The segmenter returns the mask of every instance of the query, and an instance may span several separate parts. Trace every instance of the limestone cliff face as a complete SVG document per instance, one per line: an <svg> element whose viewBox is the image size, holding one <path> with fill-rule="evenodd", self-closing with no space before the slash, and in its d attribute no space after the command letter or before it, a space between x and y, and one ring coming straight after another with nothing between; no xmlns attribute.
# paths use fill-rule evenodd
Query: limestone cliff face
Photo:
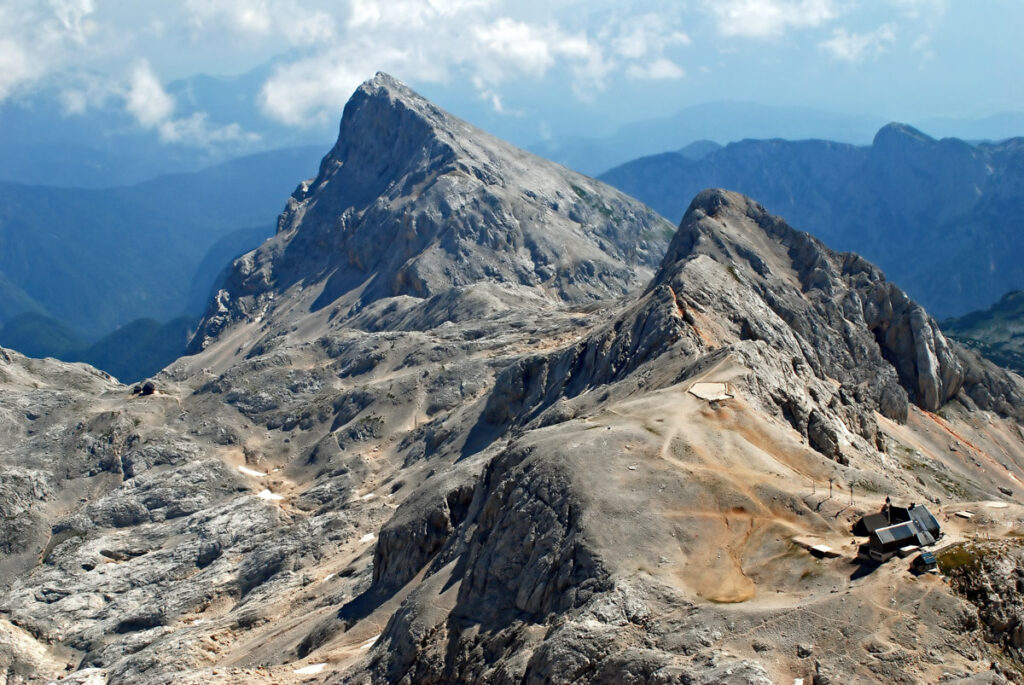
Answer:
<svg viewBox="0 0 1024 685"><path fill-rule="evenodd" d="M326 306L348 291L361 287L361 304L392 296L430 297L455 287L486 281L529 287L556 301L583 302L624 293L644 283L664 252L672 227L652 211L610 187L523 152L442 111L387 75L380 74L360 87L345 108L336 145L323 160L317 177L299 186L280 219L276 238L237 261L225 289L218 294L191 348L198 350L228 324L264 313L272 299L296 285L324 285L316 306Z"/></svg>

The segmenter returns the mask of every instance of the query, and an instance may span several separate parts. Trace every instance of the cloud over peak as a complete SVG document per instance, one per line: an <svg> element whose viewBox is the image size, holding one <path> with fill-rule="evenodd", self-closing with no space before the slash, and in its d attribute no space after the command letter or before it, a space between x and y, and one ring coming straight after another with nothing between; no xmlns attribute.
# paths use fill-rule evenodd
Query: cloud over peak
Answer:
<svg viewBox="0 0 1024 685"><path fill-rule="evenodd" d="M139 60L133 68L128 87L123 95L126 109L144 129L155 130L163 142L205 147L215 143L236 142L253 139L253 134L246 134L236 122L223 126L209 126L207 114L198 111L186 117L174 117L176 106L174 98L166 92L147 60Z"/></svg>
<svg viewBox="0 0 1024 685"><path fill-rule="evenodd" d="M869 58L877 57L885 51L888 45L895 41L895 30L893 24L884 24L873 31L862 33L851 33L842 28L836 29L833 33L831 38L820 43L819 47L833 58L839 60L853 63L857 63Z"/></svg>
<svg viewBox="0 0 1024 685"><path fill-rule="evenodd" d="M835 19L839 14L839 7L836 0L706 0L703 4L705 9L715 20L718 31L725 36L759 38L771 38L780 36L792 28L813 28Z"/></svg>
<svg viewBox="0 0 1024 685"><path fill-rule="evenodd" d="M628 78L680 78L686 72L664 54L666 50L690 43L673 16L629 15L622 20L599 25L576 22L573 7L582 7L581 0L565 2L561 14L540 3L519 8L494 0L352 0L346 24L347 33L338 40L278 68L261 90L260 104L266 114L288 125L319 124L326 118L334 118L357 85L377 70L385 70L411 82L446 83L458 78L472 84L478 96L499 113L512 114L500 92L502 85L518 79L543 79L554 73L563 74L573 94L584 101L606 87L608 80L617 74Z"/></svg>

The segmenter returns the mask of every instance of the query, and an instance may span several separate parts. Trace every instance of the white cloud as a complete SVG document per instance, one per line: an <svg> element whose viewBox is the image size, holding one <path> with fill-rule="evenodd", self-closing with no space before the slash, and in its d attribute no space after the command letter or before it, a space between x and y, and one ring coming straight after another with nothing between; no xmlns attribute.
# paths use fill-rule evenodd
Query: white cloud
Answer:
<svg viewBox="0 0 1024 685"><path fill-rule="evenodd" d="M838 16L839 10L836 0L704 0L703 6L714 18L718 30L722 35L757 38L768 38L780 36L792 28L812 28L827 23Z"/></svg>
<svg viewBox="0 0 1024 685"><path fill-rule="evenodd" d="M487 8L495 4L493 0L352 0L348 24L350 28L386 28L390 27L421 28L439 19L464 15L473 11Z"/></svg>
<svg viewBox="0 0 1024 685"><path fill-rule="evenodd" d="M473 31L474 37L481 47L483 56L492 58L503 66L509 66L533 76L541 76L551 67L554 62L552 41L558 36L545 35L544 31L528 24L503 17L489 25L476 27ZM586 50L586 46L570 43L569 52L579 53Z"/></svg>
<svg viewBox="0 0 1024 685"><path fill-rule="evenodd" d="M666 58L659 58L645 65L633 64L627 70L627 75L632 78L638 79L661 80L670 80L679 79L685 76L685 71L675 63Z"/></svg>
<svg viewBox="0 0 1024 685"><path fill-rule="evenodd" d="M405 60L403 54L396 50L386 54L367 55L361 59L342 47L278 68L264 85L260 95L260 105L266 113L285 124L295 126L311 125L324 122L329 110L331 118L335 118L343 105L358 85L377 69L388 69Z"/></svg>
<svg viewBox="0 0 1024 685"><path fill-rule="evenodd" d="M97 25L91 16L95 10L93 0L49 0L59 29L58 32L64 35L67 39L80 45L85 45L90 36L96 32Z"/></svg>
<svg viewBox="0 0 1024 685"><path fill-rule="evenodd" d="M638 60L652 54L660 54L668 47L675 45L689 45L691 41L686 33L671 26L662 15L646 14L628 18L619 24L619 32L612 40L612 46L616 54L624 58Z"/></svg>
<svg viewBox="0 0 1024 685"><path fill-rule="evenodd" d="M180 119L168 119L159 123L157 128L160 139L164 142L175 143L204 147L219 143L246 142L254 142L260 138L256 134L246 133L239 124L235 123L219 127L211 127L208 123L206 113L195 113L189 117Z"/></svg>
<svg viewBox="0 0 1024 685"><path fill-rule="evenodd" d="M0 100L6 99L20 87L30 84L43 76L56 66L65 64L74 52L88 50L99 30L91 16L94 11L92 0L51 0L44 2L25 0L7 0L0 8Z"/></svg>
<svg viewBox="0 0 1024 685"><path fill-rule="evenodd" d="M19 85L36 77L38 73L37 66L24 48L15 41L0 38L0 101L9 96Z"/></svg>
<svg viewBox="0 0 1024 685"><path fill-rule="evenodd" d="M554 73L565 80L565 90L582 99L590 99L616 76L635 78L677 78L684 73L676 50L691 40L680 28L681 14L663 2L641 14L613 0L355 0L174 0L156 5L119 0L6 0L0 3L0 98L59 70L101 64L99 70L121 70L123 64L140 64L123 83L111 77L102 86L70 78L63 80L62 104L69 114L119 102L141 123L171 141L211 139L214 127L206 118L186 125L153 71L184 76L183 69L236 74L274 54L285 55L263 86L258 102L265 113L286 124L301 125L335 118L357 84L382 69L413 83L451 83L459 79L474 85L477 95L502 114L515 115L519 111L502 90L515 81L547 79ZM209 59L230 50L230 58L210 64Z"/></svg>
<svg viewBox="0 0 1024 685"><path fill-rule="evenodd" d="M208 34L224 29L245 39L258 38L283 38L287 44L300 46L324 43L336 37L335 20L330 13L303 5L295 0L183 0L183 7L188 24L197 35Z"/></svg>
<svg viewBox="0 0 1024 685"><path fill-rule="evenodd" d="M835 59L853 63L860 62L867 58L874 58L882 54L895 39L895 31L893 25L885 24L870 32L862 33L849 33L843 28L835 30L831 38L820 43L819 47Z"/></svg>
<svg viewBox="0 0 1024 685"><path fill-rule="evenodd" d="M133 69L128 90L125 96L127 110L135 117L139 124L146 128L154 128L171 116L174 110L174 100L163 88L160 82L147 61L141 60Z"/></svg>
<svg viewBox="0 0 1024 685"><path fill-rule="evenodd" d="M143 128L156 131L162 142L207 147L216 143L252 141L258 137L245 133L237 123L219 127L210 127L206 113L199 112L185 118L174 118L175 104L174 98L168 94L147 61L141 59L133 68L129 86L124 93L125 107Z"/></svg>
<svg viewBox="0 0 1024 685"><path fill-rule="evenodd" d="M360 83L380 69L405 80L432 83L447 82L454 78L467 78L477 92L496 112L515 115L518 111L507 106L498 89L501 85L515 78L542 78L558 67L567 70L573 91L581 98L603 87L606 79L617 65L609 59L600 43L583 31L569 32L552 19L541 23L519 19L502 13L492 0L399 0L384 2L377 0L355 0L348 22L349 34L319 52L278 68L262 89L260 104L267 114L289 125L313 124L336 118L346 100Z"/></svg>

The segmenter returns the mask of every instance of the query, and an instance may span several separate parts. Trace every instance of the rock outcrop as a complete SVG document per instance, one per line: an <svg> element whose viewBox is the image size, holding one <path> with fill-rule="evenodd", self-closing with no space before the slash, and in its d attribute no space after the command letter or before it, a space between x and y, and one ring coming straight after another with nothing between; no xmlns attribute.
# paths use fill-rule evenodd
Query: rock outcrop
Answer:
<svg viewBox="0 0 1024 685"><path fill-rule="evenodd" d="M686 265L702 255L710 257L742 283L759 300L798 337L800 356L813 368L852 387L867 383L877 408L886 408L897 418L906 412L899 409L893 371L912 401L929 410L936 410L960 390L964 377L962 365L932 319L900 289L887 281L879 269L854 254L836 254L809 235L795 230L745 197L712 189L699 194L690 206L654 283L673 283L684 302L693 289ZM785 345L778 330L755 312L727 312L733 319L743 315L743 337L768 340L778 350Z"/></svg>
<svg viewBox="0 0 1024 685"><path fill-rule="evenodd" d="M980 627L987 640L996 644L1020 667L1024 666L1024 549L1013 543L966 543L952 548L940 556L943 569L950 577L952 588L973 604L977 612L976 617L968 615L964 618L964 628L971 629Z"/></svg>

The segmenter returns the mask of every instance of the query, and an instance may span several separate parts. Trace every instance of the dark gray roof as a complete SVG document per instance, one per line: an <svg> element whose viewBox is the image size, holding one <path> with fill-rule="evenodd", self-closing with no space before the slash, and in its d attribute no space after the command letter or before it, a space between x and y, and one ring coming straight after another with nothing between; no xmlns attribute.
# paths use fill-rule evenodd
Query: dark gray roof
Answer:
<svg viewBox="0 0 1024 685"><path fill-rule="evenodd" d="M919 530L927 531L934 536L938 535L940 530L940 526L938 522L928 509L922 505L915 505L907 510L911 519L917 526Z"/></svg>
<svg viewBox="0 0 1024 685"><path fill-rule="evenodd" d="M873 534L883 545L898 541L916 542L919 531L916 525L912 522L905 522L882 528L875 530Z"/></svg>
<svg viewBox="0 0 1024 685"><path fill-rule="evenodd" d="M935 543L935 538L931 534L931 533L925 530L917 532L917 541L920 546L924 546L931 545Z"/></svg>
<svg viewBox="0 0 1024 685"><path fill-rule="evenodd" d="M867 515L862 518L862 522L863 528L868 535L878 529L892 525L888 518L884 513L876 513Z"/></svg>

